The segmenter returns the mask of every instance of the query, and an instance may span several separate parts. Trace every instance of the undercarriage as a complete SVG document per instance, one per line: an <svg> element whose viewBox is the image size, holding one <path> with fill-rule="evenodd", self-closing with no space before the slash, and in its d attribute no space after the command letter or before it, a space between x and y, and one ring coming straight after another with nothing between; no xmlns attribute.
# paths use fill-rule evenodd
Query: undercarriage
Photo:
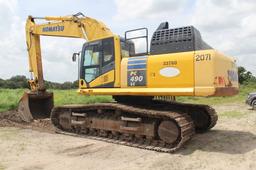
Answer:
<svg viewBox="0 0 256 170"><path fill-rule="evenodd" d="M137 102L132 98L126 97L126 100L119 100L124 98L113 97L119 102L81 105L74 105L55 107L52 112L51 117L52 122L57 129L59 133L62 133L77 136L81 136L129 146L146 149L153 150L160 152L173 152L182 147L185 143L191 139L195 132L204 132L215 126L217 119L217 114L212 107L205 105L188 104L173 102L154 100L147 98L137 98Z"/></svg>

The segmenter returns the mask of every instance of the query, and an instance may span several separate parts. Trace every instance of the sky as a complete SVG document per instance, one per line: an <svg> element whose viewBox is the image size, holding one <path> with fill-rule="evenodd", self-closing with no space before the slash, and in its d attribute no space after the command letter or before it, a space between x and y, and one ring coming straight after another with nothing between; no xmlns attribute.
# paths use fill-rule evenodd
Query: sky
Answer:
<svg viewBox="0 0 256 170"><path fill-rule="evenodd" d="M236 58L238 66L243 66L256 75L256 0L151 0L69 0L46 0L42 1L34 0L0 0L0 78L7 79L15 75L26 75L29 79L30 75L28 68L28 57L26 48L25 31L25 22L28 15L41 17L48 16L62 16L74 14L78 12L82 12L87 16L103 21L113 32L122 36L126 30L142 27L147 27L149 30L150 40L151 35L161 22L168 21L170 27L177 27L191 25L195 26L201 33L204 40L211 46L227 55ZM43 61L44 79L57 82L73 81L77 79L78 75L77 63L72 62L71 58L73 53L80 51L85 40L79 39L74 39L50 37L41 37L41 44Z"/></svg>

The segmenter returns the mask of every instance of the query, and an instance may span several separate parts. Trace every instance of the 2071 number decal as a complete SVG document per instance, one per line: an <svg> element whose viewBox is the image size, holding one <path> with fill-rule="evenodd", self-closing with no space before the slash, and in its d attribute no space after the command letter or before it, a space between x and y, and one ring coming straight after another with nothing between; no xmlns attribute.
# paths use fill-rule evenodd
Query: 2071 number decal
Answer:
<svg viewBox="0 0 256 170"><path fill-rule="evenodd" d="M196 61L210 61L211 59L211 54L199 54L194 57L196 57Z"/></svg>

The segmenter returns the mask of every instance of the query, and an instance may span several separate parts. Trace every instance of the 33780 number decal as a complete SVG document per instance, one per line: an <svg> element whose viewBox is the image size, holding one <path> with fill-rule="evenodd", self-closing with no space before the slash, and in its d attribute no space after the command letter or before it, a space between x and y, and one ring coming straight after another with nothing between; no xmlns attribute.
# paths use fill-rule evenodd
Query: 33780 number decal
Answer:
<svg viewBox="0 0 256 170"><path fill-rule="evenodd" d="M196 57L196 61L210 61L211 59L211 54L199 54L194 57Z"/></svg>

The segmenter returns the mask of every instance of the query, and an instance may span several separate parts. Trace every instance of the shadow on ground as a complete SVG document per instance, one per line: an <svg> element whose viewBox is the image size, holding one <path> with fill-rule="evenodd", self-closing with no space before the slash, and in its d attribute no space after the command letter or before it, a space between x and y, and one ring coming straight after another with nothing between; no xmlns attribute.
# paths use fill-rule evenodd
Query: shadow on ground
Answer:
<svg viewBox="0 0 256 170"><path fill-rule="evenodd" d="M231 154L243 154L256 149L256 137L253 133L247 132L238 131L224 130L212 130L208 132L203 134L199 134L195 135L193 139L189 142L187 144L184 148L177 152L180 154L185 155L186 155L190 154L197 150L199 150L209 152L215 152Z"/></svg>

